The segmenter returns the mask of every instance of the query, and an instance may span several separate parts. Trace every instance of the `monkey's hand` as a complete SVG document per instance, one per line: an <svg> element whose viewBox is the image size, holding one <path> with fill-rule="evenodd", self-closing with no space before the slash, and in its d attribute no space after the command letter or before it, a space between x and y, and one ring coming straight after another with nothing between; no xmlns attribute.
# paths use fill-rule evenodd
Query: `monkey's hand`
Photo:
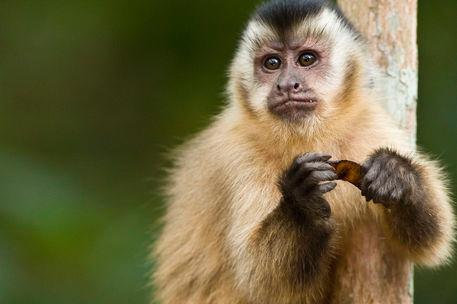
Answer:
<svg viewBox="0 0 457 304"><path fill-rule="evenodd" d="M372 201L382 204L387 207L391 207L395 204L406 202L411 202L411 197L418 187L419 175L411 160L390 149L383 148L376 151L362 166L362 170L364 174L361 183L361 187L362 195L366 197L367 201Z"/></svg>
<svg viewBox="0 0 457 304"><path fill-rule="evenodd" d="M452 246L454 219L451 206L444 187L436 177L439 170L430 163L425 162L419 158L409 159L389 149L378 149L363 166L362 170L364 174L361 185L362 193L368 200L372 200L376 203L380 203L387 207L384 213L385 226L394 240L401 246L395 248L403 248L404 252L416 263L430 265L436 265L444 262L449 258Z"/></svg>
<svg viewBox="0 0 457 304"><path fill-rule="evenodd" d="M320 153L307 153L296 158L288 170L286 171L281 180L280 187L283 195L284 203L289 204L294 207L299 207L306 215L316 219L328 219L331 214L331 207L322 195L332 190L338 185L334 182L338 177L334 168L327 162L332 156Z"/></svg>

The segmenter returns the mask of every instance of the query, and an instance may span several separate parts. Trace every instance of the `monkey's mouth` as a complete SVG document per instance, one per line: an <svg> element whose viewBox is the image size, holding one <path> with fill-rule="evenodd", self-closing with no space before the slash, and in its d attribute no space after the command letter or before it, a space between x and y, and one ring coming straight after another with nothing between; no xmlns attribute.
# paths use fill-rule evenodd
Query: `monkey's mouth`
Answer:
<svg viewBox="0 0 457 304"><path fill-rule="evenodd" d="M318 104L318 100L314 98L291 98L293 99L282 100L273 104L272 105L271 109L274 113L282 115L292 114L296 114L298 112L309 112L314 111Z"/></svg>

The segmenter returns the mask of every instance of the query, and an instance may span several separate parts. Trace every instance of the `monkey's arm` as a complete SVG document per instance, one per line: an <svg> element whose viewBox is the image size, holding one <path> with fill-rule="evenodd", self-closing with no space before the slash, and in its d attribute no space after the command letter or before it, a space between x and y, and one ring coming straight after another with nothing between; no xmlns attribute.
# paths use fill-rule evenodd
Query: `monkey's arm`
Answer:
<svg viewBox="0 0 457 304"><path fill-rule="evenodd" d="M337 184L333 182L319 183L333 180L337 178L333 168L325 162L331 157L321 154L312 153L304 155L296 159L290 168L281 179L280 186L282 197L277 207L261 221L249 234L246 250L249 262L242 271L248 275L243 280L253 297L260 301L262 296L277 299L275 303L280 303L295 296L299 300L303 290L315 287L327 274L328 268L332 255L332 244L334 240L334 226L332 222L330 206L322 195L334 189Z"/></svg>
<svg viewBox="0 0 457 304"><path fill-rule="evenodd" d="M383 212L386 225L392 239L417 263L429 265L436 265L447 261L451 253L451 248L454 235L454 217L445 183L445 177L434 163L420 156L413 158L405 157L390 149L378 149L363 166L365 174L361 184L362 193L369 200L380 203L386 207Z"/></svg>

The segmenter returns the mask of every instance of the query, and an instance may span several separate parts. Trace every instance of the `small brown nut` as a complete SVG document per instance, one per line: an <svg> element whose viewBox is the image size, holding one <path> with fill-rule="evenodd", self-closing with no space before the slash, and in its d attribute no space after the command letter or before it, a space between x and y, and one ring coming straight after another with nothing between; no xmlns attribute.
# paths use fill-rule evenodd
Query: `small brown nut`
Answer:
<svg viewBox="0 0 457 304"><path fill-rule="evenodd" d="M344 160L340 160L342 161L331 161L329 162L335 169L340 180L343 180L351 183L357 187L360 188L360 184L363 176L362 171L362 166L352 161Z"/></svg>

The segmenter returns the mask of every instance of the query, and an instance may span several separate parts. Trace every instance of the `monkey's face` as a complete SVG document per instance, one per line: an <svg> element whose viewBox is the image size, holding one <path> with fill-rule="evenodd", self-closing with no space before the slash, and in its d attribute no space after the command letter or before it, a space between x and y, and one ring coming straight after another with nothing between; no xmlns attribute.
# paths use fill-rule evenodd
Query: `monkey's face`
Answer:
<svg viewBox="0 0 457 304"><path fill-rule="evenodd" d="M321 110L326 99L332 89L332 85L329 80L333 75L330 54L330 47L329 43L313 39L295 38L291 37L282 41L271 41L259 48L255 55L254 64L254 78L259 88L266 96L260 97L262 103L271 114L289 121L295 121L300 120Z"/></svg>
<svg viewBox="0 0 457 304"><path fill-rule="evenodd" d="M235 100L240 100L254 113L261 117L275 117L287 122L295 123L306 122L312 119L323 120L344 104L343 100L347 93L353 89L353 79L360 62L360 46L357 41L357 34L335 12L327 8L322 8L321 11L310 13L300 20L290 24L283 24L275 19L271 21L267 18L263 18L261 14L251 20L244 34L241 45L232 65L231 74L230 90ZM280 17L288 20L285 15Z"/></svg>

